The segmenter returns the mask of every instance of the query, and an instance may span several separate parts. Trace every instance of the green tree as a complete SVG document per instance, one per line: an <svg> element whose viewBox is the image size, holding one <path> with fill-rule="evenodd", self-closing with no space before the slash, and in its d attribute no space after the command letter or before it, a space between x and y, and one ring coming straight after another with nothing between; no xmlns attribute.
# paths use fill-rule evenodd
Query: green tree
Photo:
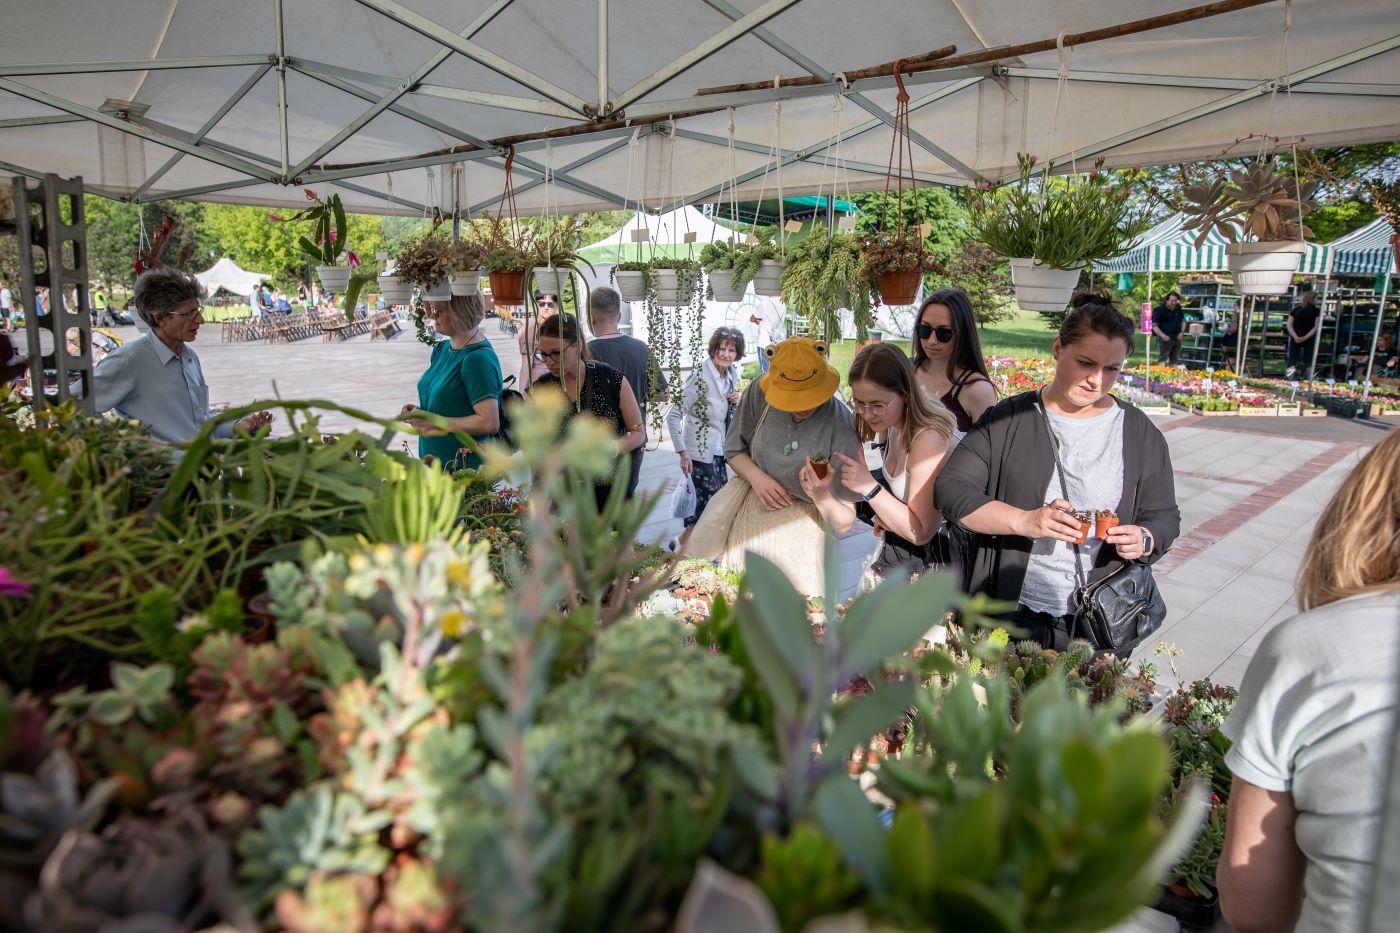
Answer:
<svg viewBox="0 0 1400 933"><path fill-rule="evenodd" d="M219 254L228 256L244 268L262 273L281 285L290 286L297 282L309 282L314 272L307 257L297 249L296 240L306 233L305 224L272 221L266 208L233 205L204 204L202 230L207 232L212 248ZM364 262L372 262L377 251L385 248L382 218L370 215L349 215L347 235L348 245Z"/></svg>
<svg viewBox="0 0 1400 933"><path fill-rule="evenodd" d="M885 227L893 227L896 223L896 216L902 213L906 226L916 226L920 223L928 223L932 229L925 239L925 249L940 263L946 263L959 253L968 237L966 224L967 212L960 199L947 189L939 187L918 188L914 199L906 192L902 200L897 203L896 195L879 192L855 195L853 199L860 211L856 228L857 233L877 232L880 228L882 207L886 212Z"/></svg>

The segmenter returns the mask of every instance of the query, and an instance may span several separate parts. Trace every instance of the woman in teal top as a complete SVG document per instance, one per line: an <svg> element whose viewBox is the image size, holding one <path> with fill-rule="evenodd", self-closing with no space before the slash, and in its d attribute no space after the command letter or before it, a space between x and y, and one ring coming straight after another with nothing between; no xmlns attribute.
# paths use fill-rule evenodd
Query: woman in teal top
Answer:
<svg viewBox="0 0 1400 933"><path fill-rule="evenodd" d="M499 432L502 373L498 357L481 328L485 308L479 295L452 297L448 302L429 302L427 312L442 339L434 346L429 367L418 383L419 404L404 406L400 416L420 432L419 453L424 458L431 456L449 470L480 467L480 459L464 448L450 431L463 431L480 441L489 440ZM414 414L425 412L446 418L449 428L438 427Z"/></svg>

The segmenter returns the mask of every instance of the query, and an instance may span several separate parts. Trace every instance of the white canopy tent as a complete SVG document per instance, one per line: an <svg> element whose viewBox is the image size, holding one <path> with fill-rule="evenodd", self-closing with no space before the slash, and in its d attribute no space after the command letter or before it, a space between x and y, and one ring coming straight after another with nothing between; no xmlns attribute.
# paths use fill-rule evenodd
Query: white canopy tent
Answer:
<svg viewBox="0 0 1400 933"><path fill-rule="evenodd" d="M209 270L194 274L211 296L220 288L246 298L251 294L259 282L266 281L268 277L261 273L247 271L238 266L233 260L227 257L221 257Z"/></svg>
<svg viewBox="0 0 1400 933"><path fill-rule="evenodd" d="M148 0L82 2L80 24L57 20L47 0L8 0L0 33L0 173L82 176L91 191L137 200L184 197L269 205L304 205L301 186L338 191L351 209L419 213L427 203L481 211L500 199L510 143L521 212L645 206L654 209L712 200L733 173L740 198L776 190L769 146L779 148L784 194L816 193L836 136L856 190L882 186L895 104L891 62L900 55L917 60L908 78L916 171L925 183L966 184L976 176L1007 177L1022 150L1059 164L1104 155L1112 166L1214 157L1251 133L1314 146L1400 138L1400 5L1392 0L1293 0L1286 44L1283 0L1225 0L1204 17L1190 0L1122 0L1113 4L1004 0L669 0L174 0L157 8ZM728 107L734 107L734 172L727 168ZM1112 28L1150 17L1158 28ZM697 95L735 81L749 88Z"/></svg>

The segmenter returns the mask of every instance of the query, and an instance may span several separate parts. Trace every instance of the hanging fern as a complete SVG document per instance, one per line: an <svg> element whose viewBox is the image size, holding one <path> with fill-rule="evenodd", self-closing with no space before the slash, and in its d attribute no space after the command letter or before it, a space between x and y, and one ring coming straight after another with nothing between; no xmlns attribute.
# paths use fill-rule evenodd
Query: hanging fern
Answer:
<svg viewBox="0 0 1400 933"><path fill-rule="evenodd" d="M787 265L781 280L783 302L795 313L805 317L811 330L831 340L840 336L836 313L841 307L850 307L855 318L858 331L862 339L873 318L870 303L870 289L864 253L858 237L842 233L835 234L819 227L807 239L787 251Z"/></svg>

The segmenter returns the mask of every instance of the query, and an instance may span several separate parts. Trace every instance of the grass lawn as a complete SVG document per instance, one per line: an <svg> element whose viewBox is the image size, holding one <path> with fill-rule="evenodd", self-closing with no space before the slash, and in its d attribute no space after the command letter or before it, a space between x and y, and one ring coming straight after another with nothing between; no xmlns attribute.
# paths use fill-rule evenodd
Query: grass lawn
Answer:
<svg viewBox="0 0 1400 933"><path fill-rule="evenodd" d="M980 340L985 357L1036 357L1049 358L1054 335L1038 313L1018 311L1016 318L980 329ZM831 346L831 362L844 375L848 371L857 349L855 340L842 340ZM911 342L906 340L895 340L906 353L911 353Z"/></svg>

